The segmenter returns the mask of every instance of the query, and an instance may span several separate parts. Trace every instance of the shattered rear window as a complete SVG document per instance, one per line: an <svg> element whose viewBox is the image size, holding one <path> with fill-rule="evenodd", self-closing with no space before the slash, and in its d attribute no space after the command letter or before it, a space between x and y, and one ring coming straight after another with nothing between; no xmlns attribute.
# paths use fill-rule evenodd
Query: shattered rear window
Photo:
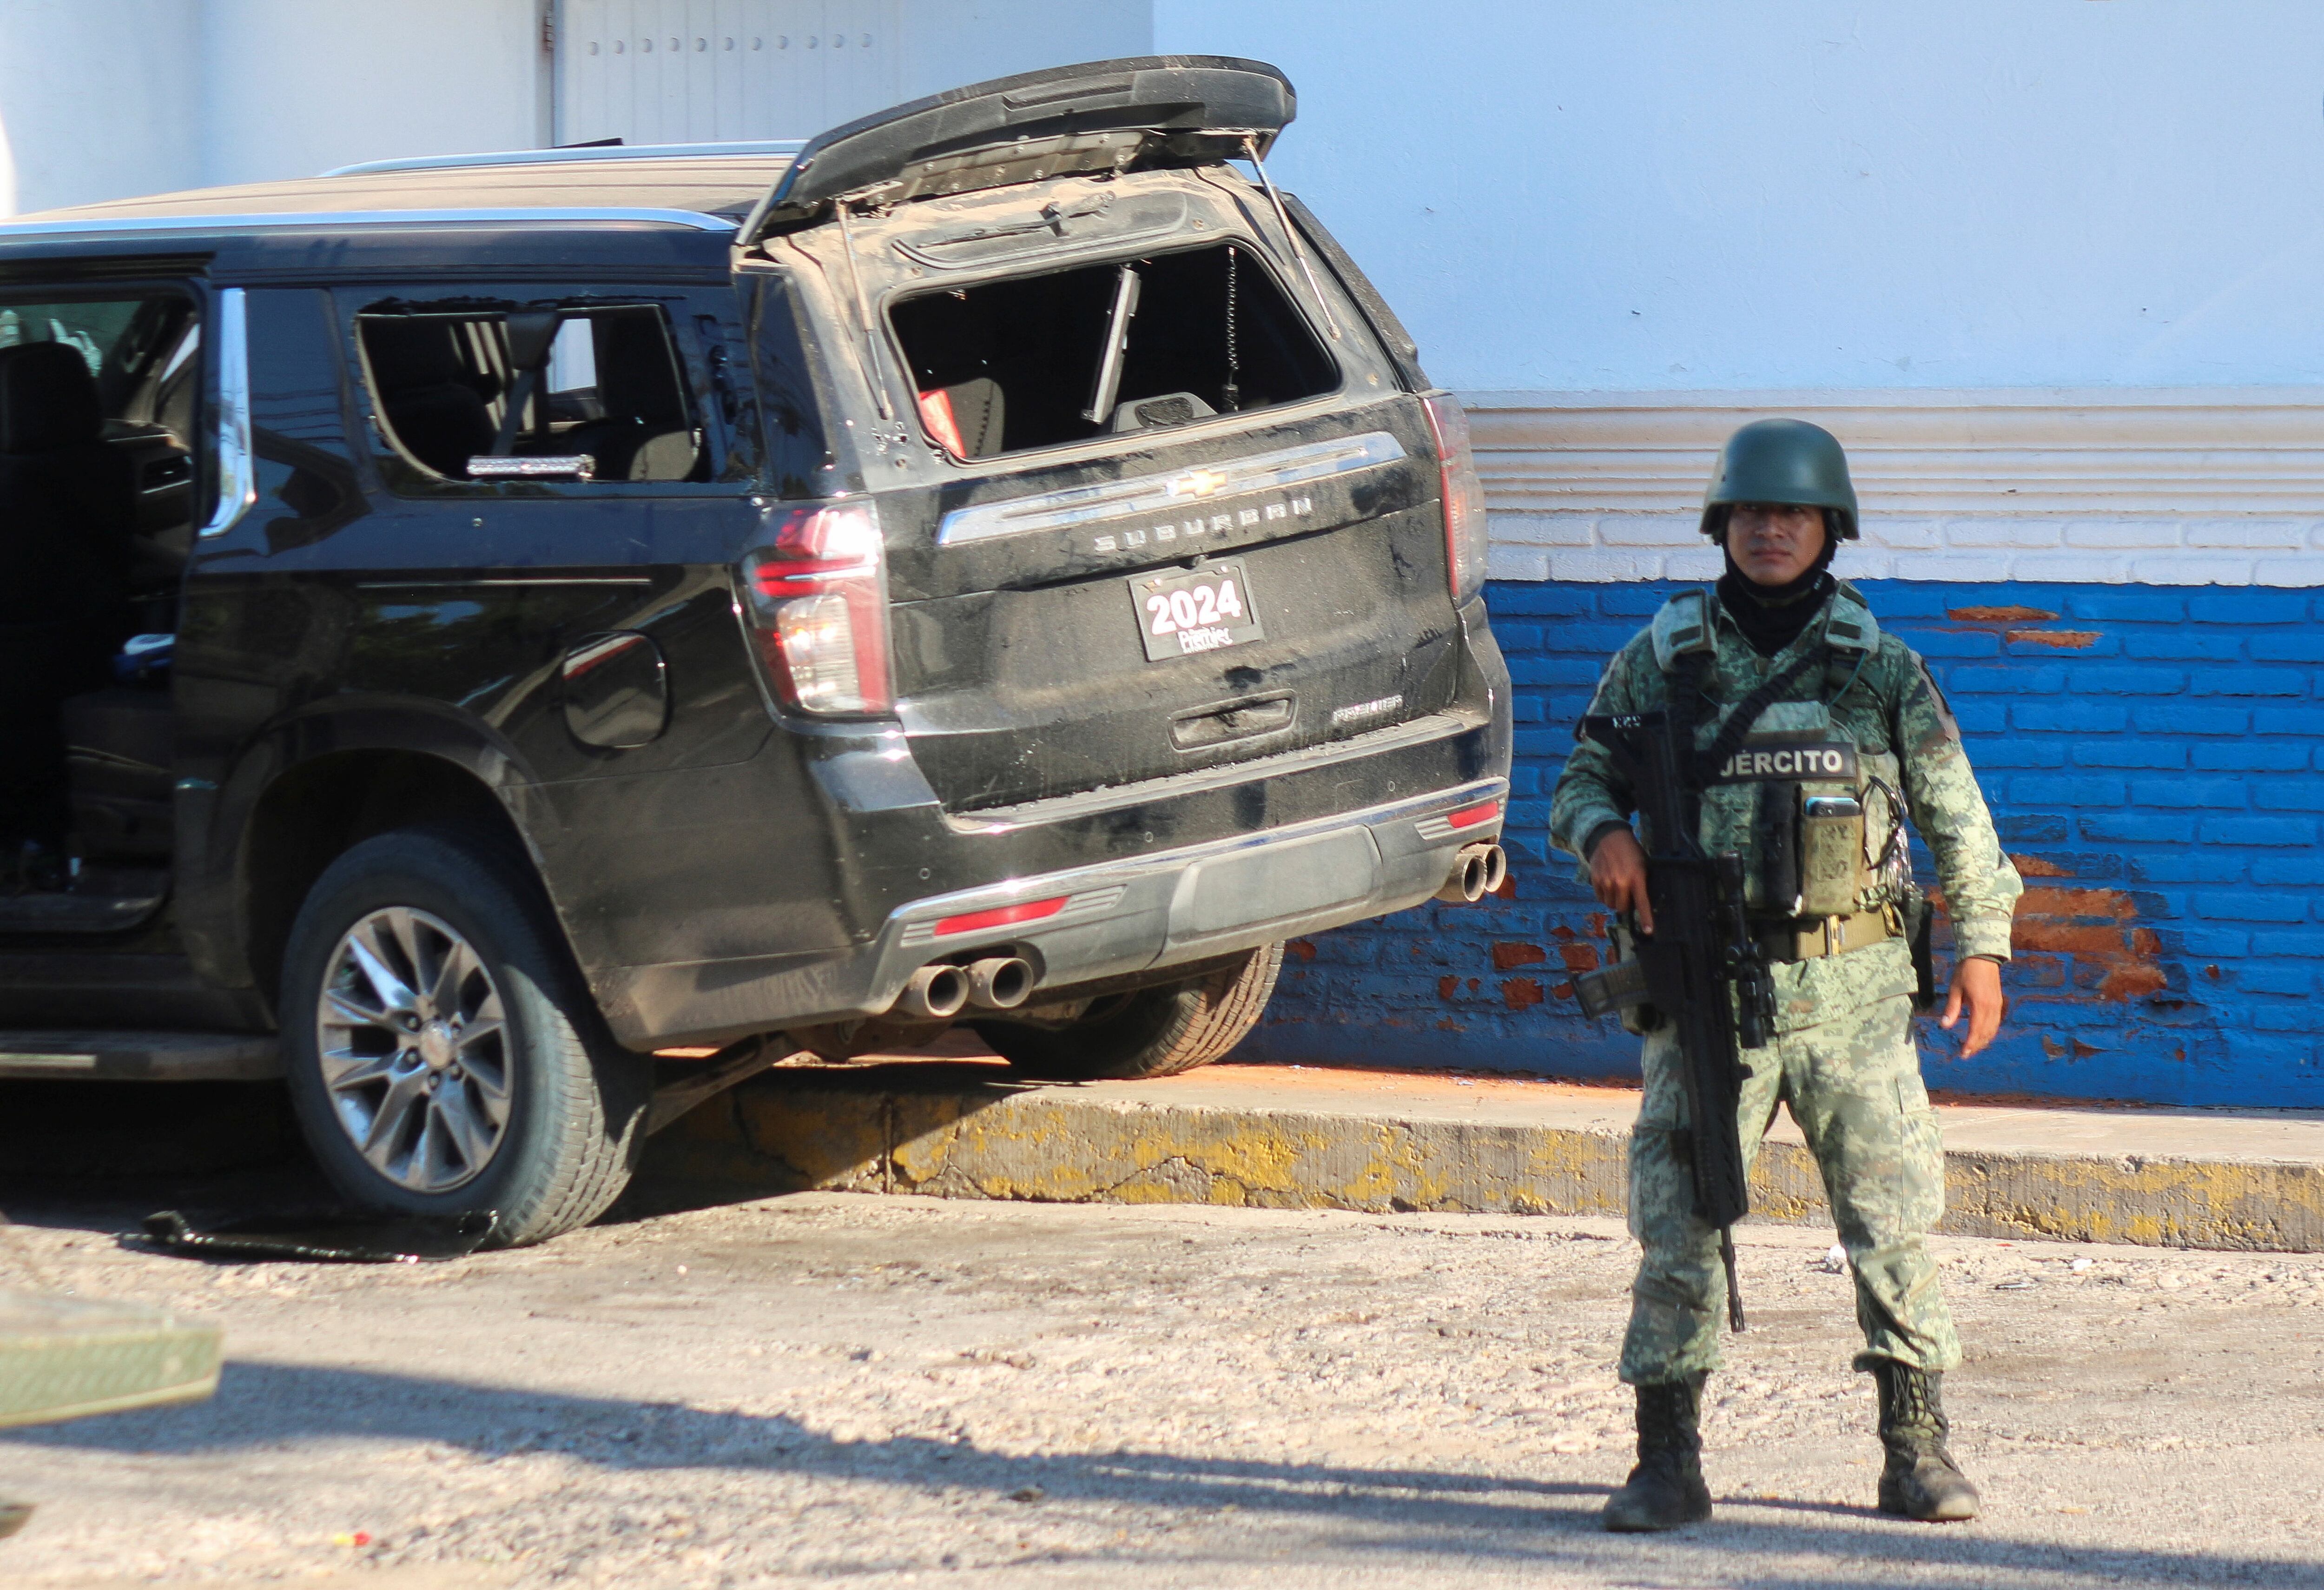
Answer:
<svg viewBox="0 0 2324 1590"><path fill-rule="evenodd" d="M1330 393L1339 384L1339 371L1307 324L1248 245L1227 244L924 293L894 304L890 316L917 386L921 421L929 436L957 458L976 458L1074 442L1109 434L1182 425L1215 415L1275 407Z"/></svg>

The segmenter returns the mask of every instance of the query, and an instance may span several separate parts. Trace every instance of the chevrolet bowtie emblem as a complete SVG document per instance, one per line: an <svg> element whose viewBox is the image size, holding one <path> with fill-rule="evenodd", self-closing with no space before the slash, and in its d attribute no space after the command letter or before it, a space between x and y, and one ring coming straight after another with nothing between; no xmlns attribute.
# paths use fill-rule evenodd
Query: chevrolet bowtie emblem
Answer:
<svg viewBox="0 0 2324 1590"><path fill-rule="evenodd" d="M1222 472L1207 469L1197 469L1172 481L1169 490L1171 496L1205 497L1228 485L1228 477Z"/></svg>

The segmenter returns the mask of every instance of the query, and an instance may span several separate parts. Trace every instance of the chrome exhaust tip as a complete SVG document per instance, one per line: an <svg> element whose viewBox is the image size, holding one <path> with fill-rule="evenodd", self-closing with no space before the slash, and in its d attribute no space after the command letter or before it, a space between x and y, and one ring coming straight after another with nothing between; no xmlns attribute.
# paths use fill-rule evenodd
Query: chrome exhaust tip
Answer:
<svg viewBox="0 0 2324 1590"><path fill-rule="evenodd" d="M1472 904L1500 887L1508 874L1506 853L1499 844L1487 842L1464 846L1457 855L1452 870L1434 898L1439 901L1451 904Z"/></svg>
<svg viewBox="0 0 2324 1590"><path fill-rule="evenodd" d="M1508 868L1506 850L1496 842L1484 845L1486 874L1483 883L1483 894L1497 894L1508 879Z"/></svg>
<svg viewBox="0 0 2324 1590"><path fill-rule="evenodd" d="M1019 957L995 957L977 960L965 968L969 1002L982 1007L1001 1010L1013 1008L1023 1003L1034 988L1035 975L1029 963Z"/></svg>
<svg viewBox="0 0 2324 1590"><path fill-rule="evenodd" d="M890 1014L909 1018L944 1020L957 1014L967 1003L970 992L969 979L958 966L940 964L922 966L914 973L890 1009Z"/></svg>

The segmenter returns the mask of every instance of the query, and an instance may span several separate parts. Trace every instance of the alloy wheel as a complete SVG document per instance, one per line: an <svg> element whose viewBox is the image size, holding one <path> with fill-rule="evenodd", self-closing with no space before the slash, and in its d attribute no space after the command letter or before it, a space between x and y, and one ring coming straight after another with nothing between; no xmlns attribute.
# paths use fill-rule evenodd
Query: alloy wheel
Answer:
<svg viewBox="0 0 2324 1590"><path fill-rule="evenodd" d="M490 1162L507 1135L511 1111L510 1039L500 990L472 945L442 920L414 908L387 907L364 915L342 936L329 957L317 1015L318 1049L325 1087L340 1127L373 1169L400 1187L423 1194L445 1193L473 1180Z"/></svg>

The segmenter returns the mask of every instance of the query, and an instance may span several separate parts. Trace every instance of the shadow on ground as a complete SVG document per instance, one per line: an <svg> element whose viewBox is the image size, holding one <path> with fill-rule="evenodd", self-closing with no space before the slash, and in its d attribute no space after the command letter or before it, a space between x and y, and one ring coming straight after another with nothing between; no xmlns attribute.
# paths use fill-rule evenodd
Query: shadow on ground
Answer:
<svg viewBox="0 0 2324 1590"><path fill-rule="evenodd" d="M0 1089L0 1219L106 1232L128 1231L155 1209L180 1208L199 1224L344 1206L301 1142L281 1083L155 1084L6 1080ZM1034 1086L1072 1086L1021 1082L996 1059L942 1052L927 1058L779 1068L706 1101L645 1145L637 1178L602 1222L622 1224L850 1182L877 1191L894 1144L898 1098L941 1098L958 1120ZM689 1138L722 1144L715 1175L706 1179L686 1146ZM798 1112L802 1089L814 1094L812 1111L787 1132L768 1128Z"/></svg>
<svg viewBox="0 0 2324 1590"><path fill-rule="evenodd" d="M1023 1457L987 1452L968 1442L912 1437L842 1443L788 1418L700 1410L678 1405L560 1394L345 1369L244 1364L229 1365L215 1401L187 1410L126 1415L0 1437L3 1446L204 1458L299 1441L364 1439L444 1443L487 1458L548 1450L611 1471L721 1468L1012 1496L1038 1485L1048 1497L1204 1512L1225 1507L1335 1533L1335 1548L1376 1554L1446 1554L1509 1563L1609 1565L1595 1516L1606 1485L1423 1469L1194 1458L1145 1450ZM2253 1584L2324 1590L2324 1565L2204 1552L2080 1548L1996 1537L1978 1528L1912 1525L1846 1506L1759 1500L1728 1502L1718 1523L1631 1545L1640 1553L1715 1567L1720 1584L1758 1589L1884 1581L1942 1564L1989 1584Z"/></svg>

